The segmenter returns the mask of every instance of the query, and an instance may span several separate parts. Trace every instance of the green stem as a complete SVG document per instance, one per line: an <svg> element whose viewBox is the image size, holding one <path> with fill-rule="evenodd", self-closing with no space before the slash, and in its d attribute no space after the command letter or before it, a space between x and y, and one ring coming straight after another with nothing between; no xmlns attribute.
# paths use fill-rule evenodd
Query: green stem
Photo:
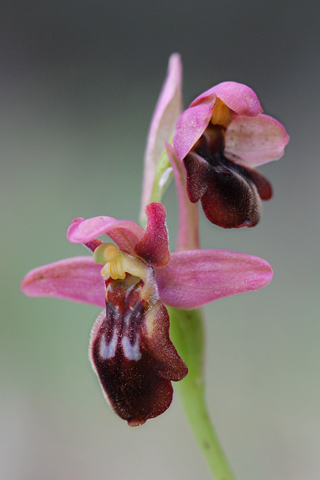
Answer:
<svg viewBox="0 0 320 480"><path fill-rule="evenodd" d="M188 375L174 386L179 393L184 409L200 448L215 479L218 480L236 480L229 466L214 429L211 423L205 400L205 392L203 374L204 332L202 315L200 309L188 311L167 307L170 315L170 336L179 353L187 365L189 370Z"/></svg>

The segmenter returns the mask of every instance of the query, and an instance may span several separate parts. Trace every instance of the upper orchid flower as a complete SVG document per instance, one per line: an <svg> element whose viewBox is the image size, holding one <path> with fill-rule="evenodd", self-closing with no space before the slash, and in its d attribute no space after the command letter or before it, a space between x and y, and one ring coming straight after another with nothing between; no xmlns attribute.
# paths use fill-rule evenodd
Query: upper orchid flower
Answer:
<svg viewBox="0 0 320 480"><path fill-rule="evenodd" d="M194 203L200 200L205 214L212 223L227 228L257 225L260 217L261 201L271 199L272 189L268 181L253 168L266 162L280 158L283 154L289 138L283 126L276 120L269 116L262 114L262 109L256 94L247 86L234 82L223 82L205 92L195 99L179 118L173 142L178 160L183 162L186 170L186 186L189 199Z"/></svg>
<svg viewBox="0 0 320 480"><path fill-rule="evenodd" d="M169 316L164 304L181 309L192 309L224 296L260 288L268 284L272 276L271 266L265 261L255 256L219 250L195 250L169 254L168 235L165 221L166 213L162 204L154 202L146 207L147 226L145 231L134 222L102 216L84 220L80 218L73 221L68 231L68 240L74 243L84 243L93 253L93 257L77 257L56 262L33 270L26 275L21 286L23 293L32 296L46 295L94 304L105 308L93 326L90 344L90 359L100 381L104 394L117 414L132 426L143 424L147 419L158 416L169 407L172 397L172 381L178 381L187 374L187 368L169 338ZM116 245L102 242L96 238L106 233Z"/></svg>

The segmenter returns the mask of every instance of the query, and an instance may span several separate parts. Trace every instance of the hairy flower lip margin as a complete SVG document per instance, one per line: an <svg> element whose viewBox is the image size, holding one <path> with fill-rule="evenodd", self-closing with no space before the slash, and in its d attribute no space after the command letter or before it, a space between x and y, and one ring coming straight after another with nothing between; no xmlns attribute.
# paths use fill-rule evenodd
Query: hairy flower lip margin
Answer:
<svg viewBox="0 0 320 480"><path fill-rule="evenodd" d="M119 417L127 421L130 426L137 426L161 414L170 406L173 394L172 381L178 381L186 376L188 369L178 354L169 337L169 316L166 308L160 299L152 268L138 258L119 251L109 244L102 245L97 260L116 258L125 269L125 277L116 267L110 276L103 274L105 267L100 271L106 280L106 307L95 323L92 331L89 352L91 363L99 379L102 390L108 402ZM109 255L110 247L114 251Z"/></svg>
<svg viewBox="0 0 320 480"><path fill-rule="evenodd" d="M224 155L212 157L213 166L206 157L191 150L183 160L186 172L186 188L190 202L195 203L201 201L203 210L210 222L225 228L239 228L245 226L254 226L259 222L261 210L261 200L269 200L272 195L272 188L268 180L255 169L231 161Z"/></svg>

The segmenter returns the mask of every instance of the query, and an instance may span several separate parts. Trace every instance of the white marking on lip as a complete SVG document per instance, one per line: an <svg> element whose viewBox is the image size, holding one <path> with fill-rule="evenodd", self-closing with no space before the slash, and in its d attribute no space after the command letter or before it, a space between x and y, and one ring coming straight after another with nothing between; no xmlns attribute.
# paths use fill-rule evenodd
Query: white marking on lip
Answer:
<svg viewBox="0 0 320 480"><path fill-rule="evenodd" d="M136 339L135 343L132 345L128 337L124 336L121 341L122 346L125 357L129 360L133 360L137 361L141 359L141 354L139 348L139 339Z"/></svg>
<svg viewBox="0 0 320 480"><path fill-rule="evenodd" d="M116 351L117 343L117 336L116 332L114 332L111 340L108 344L106 343L105 334L103 334L101 338L100 345L99 354L101 358L105 360L114 357Z"/></svg>

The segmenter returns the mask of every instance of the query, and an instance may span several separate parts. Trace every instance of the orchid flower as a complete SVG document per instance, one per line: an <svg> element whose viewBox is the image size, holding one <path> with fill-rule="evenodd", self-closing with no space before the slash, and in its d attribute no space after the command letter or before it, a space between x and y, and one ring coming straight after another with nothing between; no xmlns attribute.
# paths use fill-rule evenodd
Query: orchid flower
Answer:
<svg viewBox="0 0 320 480"><path fill-rule="evenodd" d="M193 204L200 200L205 214L209 221L225 228L248 226L255 226L260 219L261 201L270 199L272 195L271 184L254 167L280 158L283 154L289 138L284 128L278 121L267 115L262 114L262 108L256 95L248 86L234 82L223 82L206 91L195 99L179 118L173 141L176 156L186 172L186 188L189 199Z"/></svg>
<svg viewBox="0 0 320 480"><path fill-rule="evenodd" d="M28 296L49 296L90 303L104 308L94 324L91 335L89 354L93 368L99 379L104 395L116 413L132 426L143 424L146 420L158 416L168 408L172 399L172 381L181 380L187 373L187 367L178 354L169 337L169 317L165 305L185 310L194 309L219 298L238 293L258 289L268 284L272 276L272 269L267 262L255 256L219 250L194 250L169 254L165 207L161 203L153 202L146 207L147 225L145 230L133 221L119 220L106 216L95 217L87 220L76 218L69 227L67 236L70 242L83 244L93 252L93 257L77 257L59 261L34 269L27 274L21 285L22 291ZM114 243L104 243L96 237L106 234Z"/></svg>

